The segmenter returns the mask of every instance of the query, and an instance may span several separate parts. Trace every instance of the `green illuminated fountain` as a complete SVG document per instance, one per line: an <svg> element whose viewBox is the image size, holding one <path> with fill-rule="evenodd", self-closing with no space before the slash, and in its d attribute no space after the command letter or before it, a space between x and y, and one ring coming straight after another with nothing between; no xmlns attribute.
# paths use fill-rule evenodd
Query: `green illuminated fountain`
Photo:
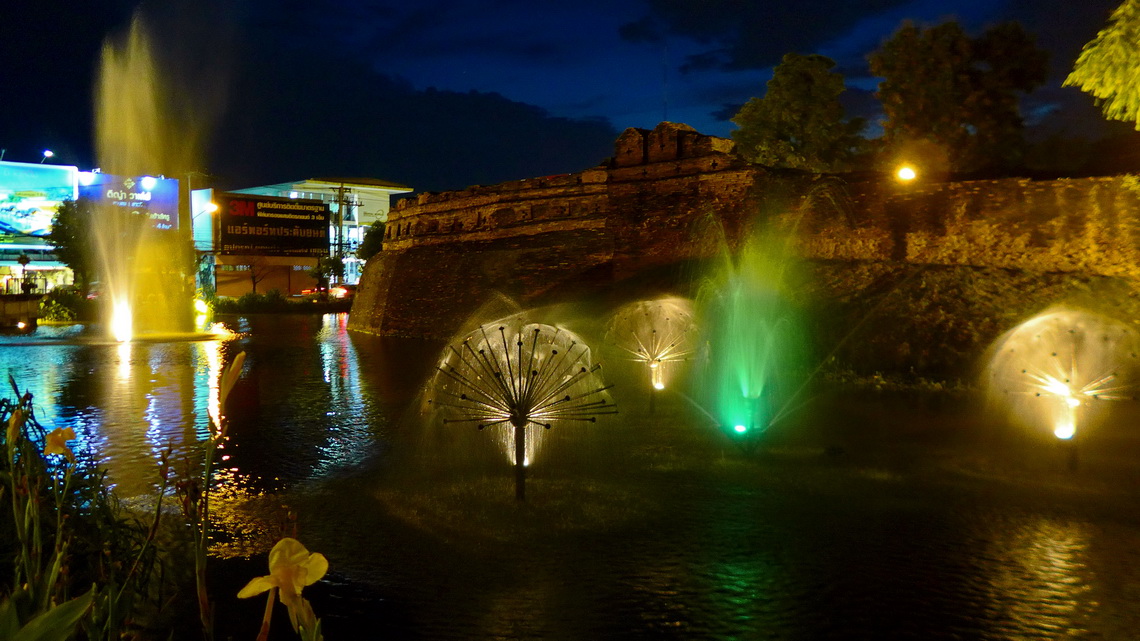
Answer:
<svg viewBox="0 0 1140 641"><path fill-rule="evenodd" d="M807 351L801 316L789 299L789 287L794 261L787 250L787 240L773 235L757 234L748 239L737 252L723 251L700 286L697 299L697 322L703 333L707 357L702 374L697 376L699 401L725 432L747 450L754 448L765 431L789 410L806 381Z"/></svg>

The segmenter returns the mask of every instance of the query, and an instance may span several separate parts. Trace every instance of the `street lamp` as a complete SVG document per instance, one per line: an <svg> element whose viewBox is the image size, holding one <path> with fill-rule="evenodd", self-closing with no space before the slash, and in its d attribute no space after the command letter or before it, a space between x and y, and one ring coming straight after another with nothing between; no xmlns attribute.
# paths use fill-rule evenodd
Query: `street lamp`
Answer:
<svg viewBox="0 0 1140 641"><path fill-rule="evenodd" d="M917 173L913 166L906 164L902 164L897 170L895 175L897 180L901 182L909 182L915 180L917 176Z"/></svg>
<svg viewBox="0 0 1140 641"><path fill-rule="evenodd" d="M42 154L43 156L40 161L42 165L45 160L54 156L54 152L49 149L45 149Z"/></svg>

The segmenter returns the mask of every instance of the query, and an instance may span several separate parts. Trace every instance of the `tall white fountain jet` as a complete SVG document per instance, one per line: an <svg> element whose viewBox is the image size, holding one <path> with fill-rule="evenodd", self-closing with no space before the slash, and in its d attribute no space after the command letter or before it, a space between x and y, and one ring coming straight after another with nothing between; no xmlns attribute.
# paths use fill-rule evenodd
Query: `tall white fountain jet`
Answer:
<svg viewBox="0 0 1140 641"><path fill-rule="evenodd" d="M100 170L128 178L179 172L192 165L196 139L192 128L175 124L172 117L191 112L173 109L175 93L162 81L170 75L160 76L142 21L136 17L125 40L105 43L96 93L95 133ZM104 307L103 315L109 333L116 341L127 341L142 333L181 333L191 329L192 255L184 230L156 230L141 213L126 207L102 206L98 211L93 242L97 257Z"/></svg>

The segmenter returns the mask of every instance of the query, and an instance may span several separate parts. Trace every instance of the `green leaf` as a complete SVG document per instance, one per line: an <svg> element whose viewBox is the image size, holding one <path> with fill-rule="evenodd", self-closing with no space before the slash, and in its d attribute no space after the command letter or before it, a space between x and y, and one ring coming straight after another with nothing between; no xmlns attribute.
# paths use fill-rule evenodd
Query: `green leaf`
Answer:
<svg viewBox="0 0 1140 641"><path fill-rule="evenodd" d="M5 639L13 639L19 630L19 623L17 609L11 598L6 597L0 604L0 638Z"/></svg>
<svg viewBox="0 0 1140 641"><path fill-rule="evenodd" d="M13 636L4 636L14 641L66 641L73 633L78 622L91 606L95 591L94 587L90 591L83 595L55 607L33 618Z"/></svg>

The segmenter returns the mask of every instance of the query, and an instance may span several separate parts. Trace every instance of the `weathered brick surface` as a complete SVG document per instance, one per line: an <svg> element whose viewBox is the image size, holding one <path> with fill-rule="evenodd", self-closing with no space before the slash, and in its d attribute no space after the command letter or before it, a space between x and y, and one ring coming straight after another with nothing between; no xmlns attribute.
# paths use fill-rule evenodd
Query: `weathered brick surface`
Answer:
<svg viewBox="0 0 1140 641"><path fill-rule="evenodd" d="M1140 278L1140 181L1130 176L1044 181L1017 179L901 185L883 177L843 178L771 171L743 163L731 153L732 141L701 135L685 125L663 123L652 131L628 129L615 142L615 157L604 165L575 174L529 179L436 194L421 194L413 201L402 201L390 214L383 254L368 264L349 322L354 330L393 335L447 337L495 290L524 303L557 293L588 292L651 270L723 250L723 244L693 231L707 218L723 231L730 247L754 221L774 223L793 233L801 256L811 259L1000 267L1044 272L1069 271Z"/></svg>

